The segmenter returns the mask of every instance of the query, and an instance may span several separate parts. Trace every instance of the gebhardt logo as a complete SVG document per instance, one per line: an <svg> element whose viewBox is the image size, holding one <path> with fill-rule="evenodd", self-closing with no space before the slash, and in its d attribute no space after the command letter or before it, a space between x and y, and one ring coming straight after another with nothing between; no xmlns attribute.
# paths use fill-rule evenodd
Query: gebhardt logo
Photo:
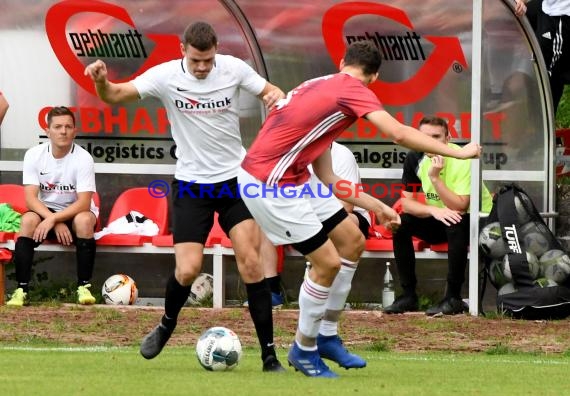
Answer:
<svg viewBox="0 0 570 396"><path fill-rule="evenodd" d="M360 15L376 15L393 20L403 25L413 33L395 37L396 47L387 47L383 50L382 45L392 43L394 39L368 32L361 36L353 37L347 37L347 40L372 40L388 60L405 60L405 56L400 52L410 44L414 46L406 55L411 59L425 59L424 64L415 75L405 81L395 83L382 81L378 81L370 85L371 89L384 104L389 105L399 106L417 102L427 96L437 85L455 61L467 69L467 64L458 37L423 36L435 46L430 56L426 59L417 33L413 32L413 26L405 12L397 8L382 4L366 2L348 2L333 6L325 13L322 23L322 30L326 46L334 63L338 65L345 51L345 41L343 35L344 24L351 18Z"/></svg>
<svg viewBox="0 0 570 396"><path fill-rule="evenodd" d="M136 30L129 30L125 33L112 33L104 32L100 29L93 30L88 28L86 32L72 32L68 33L73 48L78 57L97 57L120 58L138 58L140 57L147 58L148 56L142 40L142 35Z"/></svg>
<svg viewBox="0 0 570 396"><path fill-rule="evenodd" d="M351 44L353 42L365 40L372 41L381 52L383 60L392 61L407 61L426 60L423 47L420 40L421 38L417 32L408 32L403 35L382 35L378 32L365 32L365 34L360 36L346 36L347 44Z"/></svg>
<svg viewBox="0 0 570 396"><path fill-rule="evenodd" d="M146 58L139 70L124 79L114 81L119 82L128 81L155 65L181 57L178 37L174 35L147 34L148 38L156 44L147 58L147 50L142 45L142 36L137 30L133 21L125 9L116 5L94 0L89 1L79 0L66 0L56 4L49 9L46 15L46 32L53 50L62 65L74 81L84 89L94 95L96 94L91 78L83 74L85 66L78 57L87 56L97 56L124 57L129 56ZM85 26L85 31L76 36L71 33L69 37L72 47L68 43L66 32L67 24L71 17L81 13L99 13L115 18L133 27L124 33L112 34ZM96 49L97 43L102 43L103 47Z"/></svg>

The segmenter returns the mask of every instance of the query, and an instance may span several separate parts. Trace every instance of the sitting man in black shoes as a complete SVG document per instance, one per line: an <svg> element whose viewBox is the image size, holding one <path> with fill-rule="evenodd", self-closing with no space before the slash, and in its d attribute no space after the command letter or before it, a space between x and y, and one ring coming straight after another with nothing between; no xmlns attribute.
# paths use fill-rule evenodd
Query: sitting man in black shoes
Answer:
<svg viewBox="0 0 570 396"><path fill-rule="evenodd" d="M412 241L412 237L418 237L431 244L448 242L448 263L447 288L443 300L427 310L426 314L431 316L441 314L452 315L464 312L467 308L461 297L461 288L464 281L467 262L469 242L470 165L470 161L411 151L407 156L403 166L402 184L411 187L402 193L402 204L401 225L394 233L393 240L395 259L403 294L396 299L393 304L385 307L384 312L388 314L401 313L418 310L418 298L416 292L415 255ZM437 117L424 117L420 122L419 130L434 138L454 147L460 148L449 142L450 136L446 121ZM489 212L492 205L492 198L484 184L482 190L482 212ZM425 195L425 203L420 200L415 187L421 183L421 190Z"/></svg>

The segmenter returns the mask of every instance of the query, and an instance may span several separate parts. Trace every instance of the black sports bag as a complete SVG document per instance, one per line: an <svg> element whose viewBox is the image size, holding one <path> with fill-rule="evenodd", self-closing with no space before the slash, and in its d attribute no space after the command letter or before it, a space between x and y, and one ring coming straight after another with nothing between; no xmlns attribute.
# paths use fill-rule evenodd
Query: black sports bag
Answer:
<svg viewBox="0 0 570 396"><path fill-rule="evenodd" d="M502 187L493 200L493 207L480 232L479 241L480 251L485 263L481 299L484 292L487 278L497 288L497 311L520 319L561 319L570 316L570 258L545 223L529 196L517 184L510 184Z"/></svg>

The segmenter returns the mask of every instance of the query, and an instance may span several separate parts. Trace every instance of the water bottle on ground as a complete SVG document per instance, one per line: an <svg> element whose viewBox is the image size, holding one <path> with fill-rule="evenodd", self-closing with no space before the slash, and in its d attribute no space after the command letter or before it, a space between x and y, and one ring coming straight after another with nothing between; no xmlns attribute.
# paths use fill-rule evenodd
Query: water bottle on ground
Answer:
<svg viewBox="0 0 570 396"><path fill-rule="evenodd" d="M384 308L390 305L394 302L395 296L394 287L394 283L392 275L390 271L390 262L386 262L386 271L384 277L384 286L382 296L382 305Z"/></svg>

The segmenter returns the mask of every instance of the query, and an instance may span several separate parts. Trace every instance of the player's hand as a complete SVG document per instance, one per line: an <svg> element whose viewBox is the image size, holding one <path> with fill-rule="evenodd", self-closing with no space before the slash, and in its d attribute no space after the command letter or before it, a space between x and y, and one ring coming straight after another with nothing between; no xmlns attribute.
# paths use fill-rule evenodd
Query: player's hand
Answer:
<svg viewBox="0 0 570 396"><path fill-rule="evenodd" d="M445 161L443 157L439 155L435 155L431 157L431 165L429 169L428 170L428 176L431 178L438 178L440 175L442 169L443 169Z"/></svg>
<svg viewBox="0 0 570 396"><path fill-rule="evenodd" d="M474 142L470 142L470 143L464 146L460 149L461 153L460 154L457 158L464 159L475 158L479 158L481 154L482 149L480 145Z"/></svg>
<svg viewBox="0 0 570 396"><path fill-rule="evenodd" d="M54 227L54 231L56 235L58 242L62 244L63 245L68 246L72 244L73 240L72 235L67 225L63 223L57 223Z"/></svg>
<svg viewBox="0 0 570 396"><path fill-rule="evenodd" d="M433 217L437 220L443 222L446 226L450 226L452 224L457 224L461 221L462 217L461 213L458 211L450 209L446 207L442 208L436 207L431 207L431 213Z"/></svg>
<svg viewBox="0 0 570 396"><path fill-rule="evenodd" d="M386 205L385 205L381 211L376 213L377 218L379 223L383 224L388 230L395 231L398 229L401 224L401 220L399 214L392 208Z"/></svg>
<svg viewBox="0 0 570 396"><path fill-rule="evenodd" d="M527 8L525 3L524 0L514 0L515 4L515 14L519 17L520 17L526 14Z"/></svg>
<svg viewBox="0 0 570 396"><path fill-rule="evenodd" d="M32 238L35 242L41 243L42 242L46 239L49 232L54 226L55 225L55 221L52 217L48 217L40 222L40 223L36 228L33 233Z"/></svg>
<svg viewBox="0 0 570 396"><path fill-rule="evenodd" d="M88 76L96 83L102 83L107 81L107 71L106 66L104 62L100 60L96 60L96 61L86 66L84 71L84 75Z"/></svg>
<svg viewBox="0 0 570 396"><path fill-rule="evenodd" d="M263 101L267 109L272 109L275 104L281 99L285 98L285 95L283 91L277 87L275 87L275 88L271 90L266 94L263 97Z"/></svg>

